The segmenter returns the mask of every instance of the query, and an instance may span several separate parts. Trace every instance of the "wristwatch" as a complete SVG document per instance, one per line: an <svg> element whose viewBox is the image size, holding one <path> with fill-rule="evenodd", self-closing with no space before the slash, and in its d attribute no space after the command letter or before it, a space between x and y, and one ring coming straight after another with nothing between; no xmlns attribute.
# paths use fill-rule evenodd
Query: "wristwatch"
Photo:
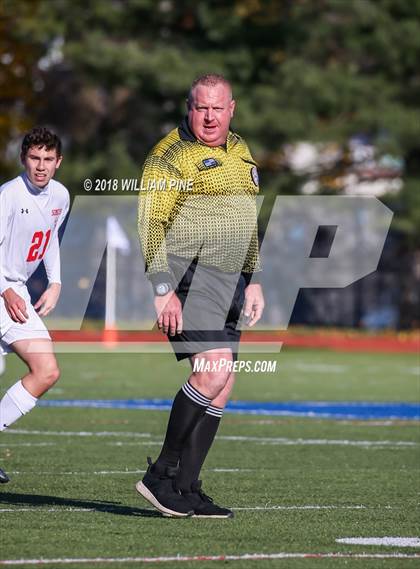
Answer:
<svg viewBox="0 0 420 569"><path fill-rule="evenodd" d="M163 296L170 292L172 289L172 284L167 282L163 282L158 284L154 287L155 294L158 296Z"/></svg>

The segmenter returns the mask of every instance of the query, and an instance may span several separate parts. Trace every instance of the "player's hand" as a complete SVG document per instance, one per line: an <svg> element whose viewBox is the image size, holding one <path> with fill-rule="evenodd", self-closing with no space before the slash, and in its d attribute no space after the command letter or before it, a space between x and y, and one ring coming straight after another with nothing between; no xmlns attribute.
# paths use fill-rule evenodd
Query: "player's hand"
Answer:
<svg viewBox="0 0 420 569"><path fill-rule="evenodd" d="M159 329L166 334L168 333L173 336L182 332L183 325L182 314L182 304L174 291L171 291L163 296L155 296L154 303L157 315L157 321Z"/></svg>
<svg viewBox="0 0 420 569"><path fill-rule="evenodd" d="M58 301L60 295L61 289L61 285L58 283L51 283L41 296L34 306L40 316L47 316L55 307Z"/></svg>
<svg viewBox="0 0 420 569"><path fill-rule="evenodd" d="M29 316L26 309L26 304L23 298L15 292L13 288L7 288L2 294L6 310L11 319L15 322L20 323L25 323Z"/></svg>
<svg viewBox="0 0 420 569"><path fill-rule="evenodd" d="M251 327L260 319L265 305L261 284L251 284L246 287L245 292L245 299L243 308L242 313L246 324Z"/></svg>

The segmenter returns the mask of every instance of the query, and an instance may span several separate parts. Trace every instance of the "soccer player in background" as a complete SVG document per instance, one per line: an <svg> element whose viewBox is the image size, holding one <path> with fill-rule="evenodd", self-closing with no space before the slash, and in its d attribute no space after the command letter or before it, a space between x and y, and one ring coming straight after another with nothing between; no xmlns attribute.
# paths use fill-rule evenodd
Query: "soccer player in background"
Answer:
<svg viewBox="0 0 420 569"><path fill-rule="evenodd" d="M191 374L174 399L163 447L155 463L148 459L149 465L145 477L135 485L139 493L165 515L181 517L192 515L200 517L223 518L232 517L232 510L217 505L203 492L199 478L200 471L212 444L235 379L231 364L236 360L240 331L237 326L241 313L249 326L255 325L263 312L264 302L261 286L256 278L260 270L258 246L256 196L259 188L256 164L244 140L229 129L235 106L230 83L220 75L204 75L192 83L187 102L188 114L180 126L169 133L153 148L144 165L139 202L139 234L146 265L146 273L153 286L159 327L169 337L178 360L189 358L192 368Z"/></svg>
<svg viewBox="0 0 420 569"><path fill-rule="evenodd" d="M0 402L0 431L4 430L35 407L38 399L55 384L59 377L59 371L50 336L41 318L49 314L57 304L61 290L58 230L69 210L69 194L66 188L53 178L62 161L61 142L57 135L45 128L38 127L33 129L24 136L21 149L21 160L24 167L24 173L0 186L0 350L3 354L13 350L28 367L28 372L7 390ZM47 288L36 303L32 305L26 283L43 260L49 283ZM9 481L7 474L0 468L0 482L4 483Z"/></svg>

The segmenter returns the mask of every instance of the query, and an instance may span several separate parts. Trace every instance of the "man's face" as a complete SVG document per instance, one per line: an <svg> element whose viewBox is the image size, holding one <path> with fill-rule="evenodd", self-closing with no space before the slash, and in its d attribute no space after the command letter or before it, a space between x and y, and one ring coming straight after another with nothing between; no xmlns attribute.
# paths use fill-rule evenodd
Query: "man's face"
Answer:
<svg viewBox="0 0 420 569"><path fill-rule="evenodd" d="M25 168L26 173L31 183L41 188L46 186L54 175L61 163L62 157L58 157L56 149L47 150L44 146L31 146L27 152L26 156L22 156L22 162Z"/></svg>
<svg viewBox="0 0 420 569"><path fill-rule="evenodd" d="M231 97L231 92L228 86L220 83L213 86L197 85L193 91L192 96L192 100L188 109L188 119L190 128L197 139L208 146L214 147L225 144L231 119L233 116L235 106L235 102Z"/></svg>

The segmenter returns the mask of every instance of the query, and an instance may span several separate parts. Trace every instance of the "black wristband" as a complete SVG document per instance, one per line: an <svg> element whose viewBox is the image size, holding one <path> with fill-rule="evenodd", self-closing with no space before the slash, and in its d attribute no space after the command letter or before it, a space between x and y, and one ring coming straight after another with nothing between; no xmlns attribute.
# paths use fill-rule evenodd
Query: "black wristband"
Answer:
<svg viewBox="0 0 420 569"><path fill-rule="evenodd" d="M250 273L242 271L242 275L245 280L247 287L250 283L252 279L252 284L260 284L261 282L261 271L256 272L254 273Z"/></svg>

